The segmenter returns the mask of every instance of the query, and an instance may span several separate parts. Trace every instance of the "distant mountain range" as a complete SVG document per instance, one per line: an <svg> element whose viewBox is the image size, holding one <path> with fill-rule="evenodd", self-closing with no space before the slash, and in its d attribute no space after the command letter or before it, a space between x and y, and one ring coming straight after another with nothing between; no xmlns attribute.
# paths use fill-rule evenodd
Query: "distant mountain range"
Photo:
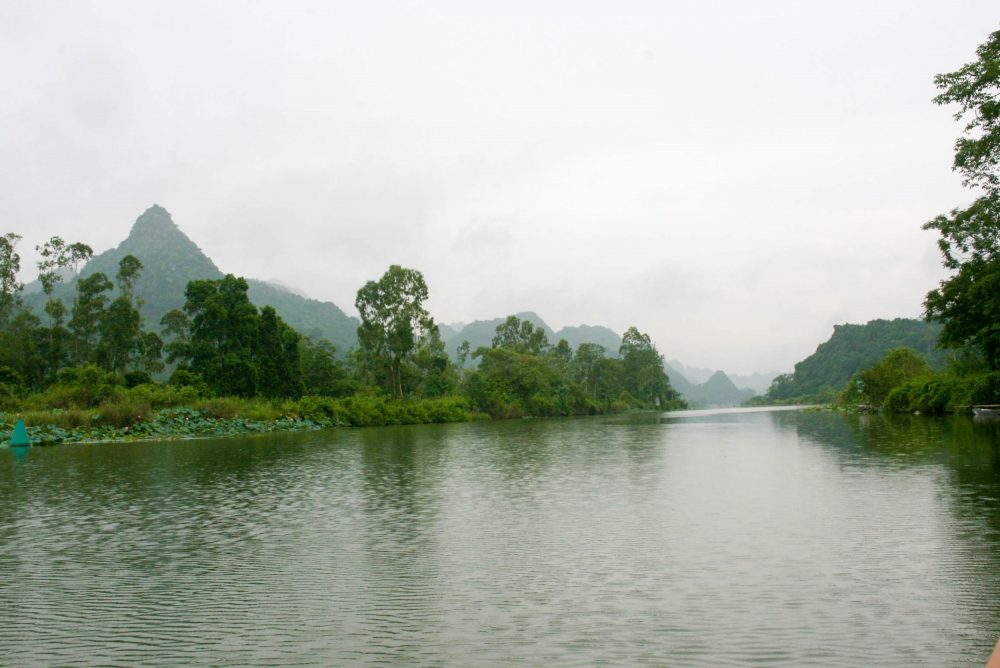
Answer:
<svg viewBox="0 0 1000 668"><path fill-rule="evenodd" d="M610 329L602 326L583 325L562 327L557 333L535 312L527 311L514 314L519 320L531 322L534 326L542 328L551 344L555 344L561 339L565 339L574 350L582 343L593 343L603 346L607 355L617 358L621 344L621 337ZM471 351L475 351L478 347L490 347L498 325L502 324L506 318L495 318L488 320L481 320L466 324L458 323L451 325L439 325L441 336L450 355L455 358L459 346L465 341L469 342ZM473 364L472 359L466 364Z"/></svg>
<svg viewBox="0 0 1000 668"><path fill-rule="evenodd" d="M167 311L184 306L184 291L189 281L200 279L220 279L225 274L183 233L163 207L155 205L145 211L135 222L127 238L116 247L94 256L80 271L81 278L101 271L114 281L119 261L129 253L142 261L143 269L136 287L136 294L145 301L141 311L147 327L158 330L160 320ZM270 305L293 327L308 335L326 337L343 353L355 346L358 320L348 316L333 303L306 298L279 284L248 278L249 298L259 307ZM29 305L40 309L45 298L35 286L27 286L24 299ZM70 302L76 278L71 278L57 287L56 295Z"/></svg>
<svg viewBox="0 0 1000 668"><path fill-rule="evenodd" d="M713 372L700 383L691 382L677 367L684 368L682 364L676 360L672 360L664 365L672 386L694 407L707 407L738 406L759 393L753 389L737 387L731 379L725 372L720 370Z"/></svg>
<svg viewBox="0 0 1000 668"><path fill-rule="evenodd" d="M164 313L184 306L186 285L193 280L222 278L224 273L176 224L165 208L154 204L138 217L125 240L115 248L97 254L81 269L79 278L102 272L114 281L120 259L131 253L144 264L135 292L144 302L141 312L148 328L157 329ZM307 336L328 338L342 355L357 345L358 319L347 315L334 303L309 298L294 288L277 282L247 278L250 299L257 307L271 305L287 323ZM726 373L690 368L673 359L666 368L675 388L693 403L704 405L727 405L738 404L761 389L759 377L774 377L767 374L728 377ZM622 341L619 335L607 327L591 325L566 326L555 332L537 313L526 311L514 315L542 328L553 345L563 338L575 349L582 343L593 343L603 346L608 356L617 357ZM497 327L506 317L467 323L439 324L439 330L448 352L454 359L463 340L469 342L470 350L491 345ZM25 286L24 301L40 312L45 299L37 281ZM71 303L77 277L67 270L55 293L67 303ZM751 389L740 390L733 380Z"/></svg>
<svg viewBox="0 0 1000 668"><path fill-rule="evenodd" d="M762 394L766 392L774 378L782 374L779 370L768 372L759 372L748 375L730 373L726 374L737 388L753 390L756 394ZM690 367L675 359L671 359L666 364L671 368L683 375L689 381L696 384L702 384L709 380L718 371L713 369Z"/></svg>

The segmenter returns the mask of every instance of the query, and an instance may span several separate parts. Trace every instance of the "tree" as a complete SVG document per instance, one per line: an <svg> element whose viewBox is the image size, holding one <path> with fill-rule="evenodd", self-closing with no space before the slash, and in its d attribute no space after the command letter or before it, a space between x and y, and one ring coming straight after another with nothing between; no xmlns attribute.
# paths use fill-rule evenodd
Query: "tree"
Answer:
<svg viewBox="0 0 1000 668"><path fill-rule="evenodd" d="M978 60L965 65L955 72L940 74L934 78L935 85L944 92L933 99L936 104L956 104L960 107L954 116L956 120L966 120L964 135L956 141L953 168L963 174L965 186L980 186L985 192L996 192L1000 186L1000 108L1000 30L989 35L986 42L976 49Z"/></svg>
<svg viewBox="0 0 1000 668"><path fill-rule="evenodd" d="M70 266L75 271L79 264L92 256L93 252L89 246L81 243L67 244L61 237L53 236L44 244L35 248L41 256L38 262L39 280L47 300L43 309L49 317L48 341L44 343L48 377L54 377L55 372L65 363L67 357L66 342L69 336L63 324L67 313L66 307L62 300L54 297L55 285L63 280L62 270Z"/></svg>
<svg viewBox="0 0 1000 668"><path fill-rule="evenodd" d="M266 397L300 397L303 392L303 383L299 349L300 335L280 318L272 306L264 306L261 310L255 353L255 358L257 362L260 394Z"/></svg>
<svg viewBox="0 0 1000 668"><path fill-rule="evenodd" d="M107 292L114 286L103 272L97 272L85 278L77 279L77 292L68 326L72 339L72 363L77 366L94 361L101 329L101 324L108 302Z"/></svg>
<svg viewBox="0 0 1000 668"><path fill-rule="evenodd" d="M162 370L161 356L163 344L158 335L144 332L139 306L133 299L132 287L139 276L143 265L133 255L127 255L119 261L119 270L116 276L119 287L119 295L102 314L100 327L101 339L97 351L97 358L100 365L106 369L120 373L139 370L146 373Z"/></svg>
<svg viewBox="0 0 1000 668"><path fill-rule="evenodd" d="M646 404L651 405L676 399L678 396L671 386L663 367L662 359L650 337L633 326L624 334L619 352L623 363L623 378L625 389L637 399Z"/></svg>
<svg viewBox="0 0 1000 668"><path fill-rule="evenodd" d="M336 358L336 349L331 342L323 338L315 340L303 336L299 343L299 354L305 394L338 397L351 395L355 389L355 384L350 378L342 362Z"/></svg>
<svg viewBox="0 0 1000 668"><path fill-rule="evenodd" d="M184 310L190 319L190 338L181 360L187 369L200 375L214 392L220 395L254 396L258 393L259 372L254 356L259 327L259 317L256 307L249 301L247 281L230 274L219 280L198 280L189 282L185 291L186 299Z"/></svg>
<svg viewBox="0 0 1000 668"><path fill-rule="evenodd" d="M119 270L116 275L116 279L118 284L121 295L132 302L134 297L134 286L139 277L140 273L143 268L141 261L133 255L129 254L122 258L119 263Z"/></svg>
<svg viewBox="0 0 1000 668"><path fill-rule="evenodd" d="M361 317L361 324L358 328L358 340L363 362L377 382L384 385L393 397L402 398L413 388L412 367L419 346L434 346L440 339L438 328L423 305L428 297L428 289L420 271L392 265L378 281L369 281L358 291L355 303Z"/></svg>
<svg viewBox="0 0 1000 668"><path fill-rule="evenodd" d="M522 321L514 315L509 315L504 322L497 326L495 335L492 340L492 348L508 348L523 353L537 355L545 354L549 350L550 344L543 328L534 326L529 320Z"/></svg>
<svg viewBox="0 0 1000 668"><path fill-rule="evenodd" d="M572 364L574 380L586 387L592 399L596 400L600 375L599 374L602 368L601 361L606 359L605 348L599 344L591 343L582 343L577 349Z"/></svg>
<svg viewBox="0 0 1000 668"><path fill-rule="evenodd" d="M931 370L923 356L909 348L898 347L891 350L875 365L856 374L841 397L846 403L868 403L880 407L893 389L908 381L930 374Z"/></svg>
<svg viewBox="0 0 1000 668"><path fill-rule="evenodd" d="M967 119L963 136L956 141L953 168L962 174L965 185L979 188L985 193L965 209L957 208L926 223L922 228L937 230L940 234L939 244L944 266L956 273L927 294L924 304L926 316L943 324L940 342L944 347L961 348L978 352L989 370L1000 369L1000 30L993 33L977 50L978 59L954 72L935 76L935 83L943 92L933 100L938 104L959 104L956 120Z"/></svg>
<svg viewBox="0 0 1000 668"><path fill-rule="evenodd" d="M14 233L8 233L0 237L0 330L6 329L13 312L20 304L20 292L23 288L23 284L18 281L18 275L20 271L20 257L16 250L16 244L22 237Z"/></svg>

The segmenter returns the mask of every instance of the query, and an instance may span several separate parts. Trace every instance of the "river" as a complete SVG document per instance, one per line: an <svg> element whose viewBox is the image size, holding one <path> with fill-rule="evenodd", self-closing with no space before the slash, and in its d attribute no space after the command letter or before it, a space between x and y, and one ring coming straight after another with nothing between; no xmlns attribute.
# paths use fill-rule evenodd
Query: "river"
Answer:
<svg viewBox="0 0 1000 668"><path fill-rule="evenodd" d="M1000 634L1000 425L974 423L970 418L882 417L806 411L731 410L575 419L533 420L259 435L247 438L0 449L0 665L395 665L950 666L983 664Z"/></svg>

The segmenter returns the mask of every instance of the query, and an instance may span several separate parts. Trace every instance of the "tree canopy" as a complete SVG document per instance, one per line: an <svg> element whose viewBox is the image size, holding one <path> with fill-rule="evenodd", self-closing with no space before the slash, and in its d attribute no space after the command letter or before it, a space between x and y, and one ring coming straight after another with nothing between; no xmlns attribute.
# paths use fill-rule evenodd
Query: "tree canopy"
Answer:
<svg viewBox="0 0 1000 668"><path fill-rule="evenodd" d="M428 297L428 289L422 274L416 270L392 265L378 281L369 281L358 291L355 303L361 317L361 324L358 328L358 340L362 360L376 381L384 386L392 396L399 398L411 392L424 380L424 376L440 366L437 360L447 360L437 326L423 305Z"/></svg>
<svg viewBox="0 0 1000 668"><path fill-rule="evenodd" d="M927 317L944 323L940 344L953 348L963 348L981 356L986 368L993 370L1000 369L1000 31L996 31L976 51L978 58L954 72L937 75L935 83L942 92L933 100L939 104L957 104L956 120L966 120L962 136L956 141L953 168L962 174L965 185L979 189L984 193L968 207L955 209L926 223L923 228L937 230L944 267L956 272L927 294L924 304Z"/></svg>

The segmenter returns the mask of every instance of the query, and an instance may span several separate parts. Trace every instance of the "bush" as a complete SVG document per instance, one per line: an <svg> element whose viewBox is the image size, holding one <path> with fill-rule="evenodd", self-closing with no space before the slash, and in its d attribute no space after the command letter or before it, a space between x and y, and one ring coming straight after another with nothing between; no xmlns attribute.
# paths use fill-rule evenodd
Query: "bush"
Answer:
<svg viewBox="0 0 1000 668"><path fill-rule="evenodd" d="M90 411L78 409L55 409L51 410L31 410L22 412L17 416L24 420L25 424L30 427L37 426L54 426L64 429L74 429L90 427L92 423L92 415Z"/></svg>
<svg viewBox="0 0 1000 668"><path fill-rule="evenodd" d="M244 402L237 398L231 397L218 397L201 400L197 402L193 407L197 409L204 417L216 419L231 419L241 414Z"/></svg>
<svg viewBox="0 0 1000 668"><path fill-rule="evenodd" d="M127 396L147 402L155 410L180 406L189 406L197 402L202 397L194 386L182 386L147 384L141 384L127 390Z"/></svg>
<svg viewBox="0 0 1000 668"><path fill-rule="evenodd" d="M197 373L183 369L176 369L171 375L168 381L168 385L179 388L186 387L194 388L201 396L208 396L210 393L207 385L202 376Z"/></svg>
<svg viewBox="0 0 1000 668"><path fill-rule="evenodd" d="M149 373L142 371L130 371L123 374L124 383L126 388L132 388L138 385L145 384L151 384L153 381Z"/></svg>
<svg viewBox="0 0 1000 668"><path fill-rule="evenodd" d="M102 403L92 420L98 424L112 426L118 428L128 427L151 418L152 410L147 402L128 397L120 400Z"/></svg>
<svg viewBox="0 0 1000 668"><path fill-rule="evenodd" d="M60 408L67 409L78 408L94 408L107 401L115 400L123 394L125 382L121 375L111 372L105 371L93 365L88 365L81 367L72 367L61 370L57 375L57 383L29 400L28 405L37 409Z"/></svg>

